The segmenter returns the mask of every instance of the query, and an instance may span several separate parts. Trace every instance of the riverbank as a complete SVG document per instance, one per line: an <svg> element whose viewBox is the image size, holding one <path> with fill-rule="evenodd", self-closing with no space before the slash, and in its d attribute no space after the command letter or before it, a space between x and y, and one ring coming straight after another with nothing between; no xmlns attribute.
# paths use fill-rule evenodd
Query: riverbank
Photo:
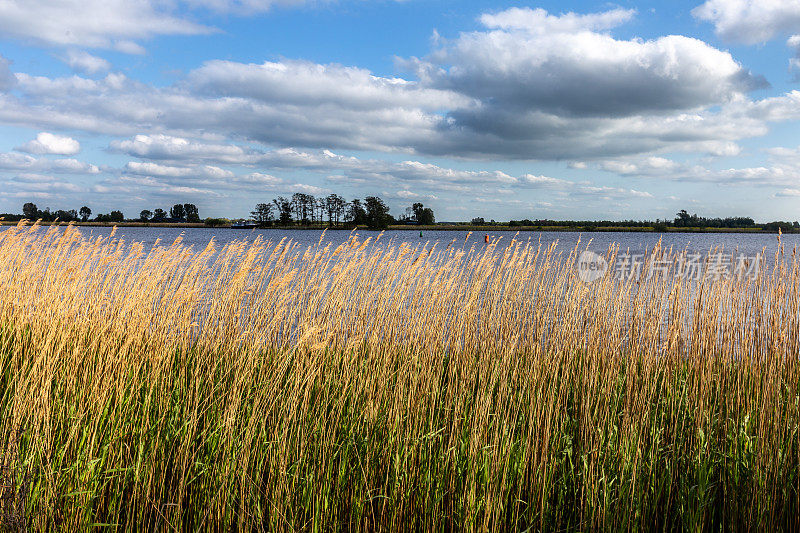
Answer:
<svg viewBox="0 0 800 533"><path fill-rule="evenodd" d="M549 226L545 225L529 226L450 224L438 224L425 226L403 225L390 225L385 229L399 231L421 232L432 231L466 231L490 233L495 232L568 232L585 233L608 232L671 233L776 233L778 231L761 227L743 228L681 227L663 227L643 226L639 227L621 226L573 226L559 225ZM212 225L201 223L154 223L132 222L109 223L105 222L74 222L74 226L99 227L113 227L196 228L250 230L262 228L232 228L230 224ZM263 229L287 230L352 231L353 226L343 226L331 227L326 224L320 225L294 226L272 226ZM18 221L0 221L0 226L16 226ZM41 226L65 225L61 222L39 222ZM358 226L357 230L371 230L365 226ZM784 230L783 233L797 233L797 231Z"/></svg>

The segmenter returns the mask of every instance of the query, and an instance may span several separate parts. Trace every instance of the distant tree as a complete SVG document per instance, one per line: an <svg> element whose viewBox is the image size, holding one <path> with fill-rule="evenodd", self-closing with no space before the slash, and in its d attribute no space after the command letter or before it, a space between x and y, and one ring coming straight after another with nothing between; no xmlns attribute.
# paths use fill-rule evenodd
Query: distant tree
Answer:
<svg viewBox="0 0 800 533"><path fill-rule="evenodd" d="M174 219L178 221L184 221L186 216L184 206L183 204L175 204L170 210L170 218Z"/></svg>
<svg viewBox="0 0 800 533"><path fill-rule="evenodd" d="M40 217L40 213L36 204L30 202L23 204L23 214L24 218L31 220L35 220Z"/></svg>
<svg viewBox="0 0 800 533"><path fill-rule="evenodd" d="M153 213L153 216L151 220L154 222L161 222L165 221L167 217L167 213L162 209L158 208L156 208Z"/></svg>
<svg viewBox="0 0 800 533"><path fill-rule="evenodd" d="M281 225L290 225L292 222L292 217L293 205L292 201L284 197L279 197L273 200L273 204L274 204L277 210L279 219Z"/></svg>
<svg viewBox="0 0 800 533"><path fill-rule="evenodd" d="M412 206L412 210L414 214L415 221L420 225L432 225L435 223L435 219L433 211L431 208L425 208L422 203L414 203Z"/></svg>
<svg viewBox="0 0 800 533"><path fill-rule="evenodd" d="M261 226L266 226L270 224L273 218L273 205L268 203L257 203L254 209L251 213L251 218Z"/></svg>
<svg viewBox="0 0 800 533"><path fill-rule="evenodd" d="M680 210L676 215L674 222L675 226L681 226L681 227L690 225L692 218L692 216L688 214L687 210ZM695 217L696 219L696 214Z"/></svg>
<svg viewBox="0 0 800 533"><path fill-rule="evenodd" d="M295 193L292 195L291 202L292 208L294 212L295 220L303 224L307 224L314 221L314 214L316 206L316 200L313 195L302 193Z"/></svg>
<svg viewBox="0 0 800 533"><path fill-rule="evenodd" d="M316 215L315 217L318 222L321 223L323 222L325 214L327 211L327 205L326 198L318 198L315 203L316 209Z"/></svg>
<svg viewBox="0 0 800 533"><path fill-rule="evenodd" d="M53 214L54 218L58 219L59 221L66 222L70 222L74 221L78 219L78 212L73 209L71 210L58 210Z"/></svg>
<svg viewBox="0 0 800 533"><path fill-rule="evenodd" d="M147 222L153 217L153 213L149 210L145 209L140 212L140 220L143 222Z"/></svg>
<svg viewBox="0 0 800 533"><path fill-rule="evenodd" d="M336 194L331 194L324 199L325 212L327 212L329 225L338 225L344 213L346 205L346 200L342 197Z"/></svg>
<svg viewBox="0 0 800 533"><path fill-rule="evenodd" d="M193 204L188 203L183 205L184 215L186 221L192 223L196 223L200 221L199 212L197 206Z"/></svg>
<svg viewBox="0 0 800 533"><path fill-rule="evenodd" d="M124 216L122 212L120 211L115 211L111 211L111 212L109 216L111 222L123 222L124 220Z"/></svg>
<svg viewBox="0 0 800 533"><path fill-rule="evenodd" d="M79 211L79 215L80 215L82 221L85 222L88 220L92 213L92 210L87 206L82 206Z"/></svg>
<svg viewBox="0 0 800 533"><path fill-rule="evenodd" d="M371 228L379 229L387 227L393 220L393 219L389 213L389 208L379 197L373 196L365 197L365 202L367 225Z"/></svg>
<svg viewBox="0 0 800 533"><path fill-rule="evenodd" d="M359 199L354 199L349 205L347 209L347 216L346 214L347 221L357 226L367 224L367 213L363 205Z"/></svg>
<svg viewBox="0 0 800 533"><path fill-rule="evenodd" d="M482 217L476 217L471 220L471 224L474 225L485 225L485 219Z"/></svg>

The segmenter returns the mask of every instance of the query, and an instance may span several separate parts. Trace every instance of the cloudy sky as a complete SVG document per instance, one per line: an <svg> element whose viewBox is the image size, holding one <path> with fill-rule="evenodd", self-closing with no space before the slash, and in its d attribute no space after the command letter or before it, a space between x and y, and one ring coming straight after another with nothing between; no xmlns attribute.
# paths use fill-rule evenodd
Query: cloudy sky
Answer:
<svg viewBox="0 0 800 533"><path fill-rule="evenodd" d="M800 3L796 0L730 0L513 3L473 0L5 0L0 3L0 212L20 212L23 202L34 201L40 208L67 209L88 205L97 213L120 208L131 218L143 209L166 208L175 202L198 204L202 216L245 216L255 203L295 192L384 197L396 214L415 200L434 207L438 220L489 218L649 219L671 217L681 208L709 216L746 215L761 220L800 220Z"/></svg>

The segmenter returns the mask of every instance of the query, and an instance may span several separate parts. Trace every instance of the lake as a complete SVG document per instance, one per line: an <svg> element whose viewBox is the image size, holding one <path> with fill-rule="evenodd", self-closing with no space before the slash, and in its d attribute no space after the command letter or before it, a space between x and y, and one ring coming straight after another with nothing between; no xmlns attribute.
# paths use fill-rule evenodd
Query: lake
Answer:
<svg viewBox="0 0 800 533"><path fill-rule="evenodd" d="M558 240L560 250L568 252L580 241L582 248L604 253L613 242L619 244L621 252L640 253L652 249L660 238L664 248L704 253L715 248L722 248L727 252L753 256L765 249L767 254L773 254L777 249L778 242L776 234L722 233L677 233L609 232L584 233L572 232L501 231L469 233L465 231L424 231L421 238L418 230L392 230L383 232L379 242L438 243L442 247L454 241L458 246L467 245L485 246L484 239L487 233L491 239L500 238L497 248L503 248L514 239L539 243L546 245ZM234 240L254 240L259 236L268 241L278 242L283 238L291 239L304 247L315 244L319 241L322 232L317 230L240 229L217 228L119 227L115 236L128 242L135 241L143 242L147 248L160 239L161 244L169 244L182 234L184 244L193 245L195 249L202 249L213 237L220 246ZM347 240L352 232L341 230L332 230L325 233L325 241L335 245ZM81 227L80 231L86 236L109 235L111 227ZM781 239L789 253L795 245L800 245L800 234L785 234ZM381 232L365 230L356 230L361 241L371 236L374 240ZM3 226L0 231L6 230L10 226Z"/></svg>

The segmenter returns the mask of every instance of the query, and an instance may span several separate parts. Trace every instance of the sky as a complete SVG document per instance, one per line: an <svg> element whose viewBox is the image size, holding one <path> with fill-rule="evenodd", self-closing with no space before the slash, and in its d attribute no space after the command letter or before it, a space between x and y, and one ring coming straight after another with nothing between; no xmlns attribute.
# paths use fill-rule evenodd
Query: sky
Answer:
<svg viewBox="0 0 800 533"><path fill-rule="evenodd" d="M336 193L349 199L380 195L398 216L414 201L433 208L439 221L532 219L635 220L671 219L681 209L704 216L749 216L759 221L800 220L800 3L796 0L728 0L517 3L473 0L5 0L0 3L0 212L19 213L28 201L53 210L88 206L97 214L121 209L131 219L144 209L168 208L175 203L195 203L202 217L246 217L257 203L300 192L321 196Z"/></svg>

